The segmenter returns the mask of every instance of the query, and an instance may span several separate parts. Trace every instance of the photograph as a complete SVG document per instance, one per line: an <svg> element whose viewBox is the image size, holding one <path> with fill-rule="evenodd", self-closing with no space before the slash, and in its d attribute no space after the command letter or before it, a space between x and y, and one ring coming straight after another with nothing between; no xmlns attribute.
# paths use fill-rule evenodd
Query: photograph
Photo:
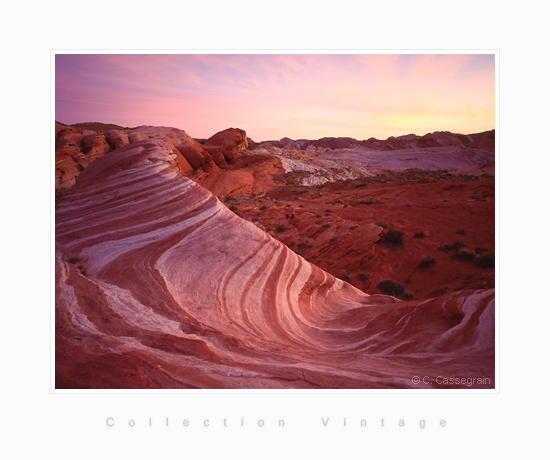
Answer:
<svg viewBox="0 0 550 460"><path fill-rule="evenodd" d="M340 52L122 52L52 51L52 135L53 139L51 193L55 195L52 324L52 392L127 390L185 392L191 390L289 391L474 392L498 393L498 296L494 297L498 259L496 205L498 201L498 134L496 121L498 53L494 51Z"/></svg>

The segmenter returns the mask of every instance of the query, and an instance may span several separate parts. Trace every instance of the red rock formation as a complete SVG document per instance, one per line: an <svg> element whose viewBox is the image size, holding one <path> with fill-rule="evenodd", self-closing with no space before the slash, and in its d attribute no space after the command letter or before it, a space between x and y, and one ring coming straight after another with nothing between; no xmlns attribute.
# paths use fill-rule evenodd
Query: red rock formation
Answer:
<svg viewBox="0 0 550 460"><path fill-rule="evenodd" d="M495 147L495 130L484 133L480 133L474 142L469 145L470 148L489 150L494 151Z"/></svg>
<svg viewBox="0 0 550 460"><path fill-rule="evenodd" d="M56 138L56 189L66 189L71 187L82 170L95 160L114 149L153 138L163 139L170 150L177 156L181 174L188 175L196 170L213 171L219 170L209 154L202 146L183 131L175 128L145 126L129 129L112 129L99 133L81 128L64 127L57 122L55 126ZM92 122L86 125L94 125ZM181 148L175 148L176 144ZM224 162L224 156L220 156Z"/></svg>
<svg viewBox="0 0 550 460"><path fill-rule="evenodd" d="M232 163L235 159L239 157L239 153L237 149L244 149L248 148L248 139L244 130L236 128L229 128L217 133L205 141L204 147L212 156L217 165L222 167L227 168L227 163Z"/></svg>
<svg viewBox="0 0 550 460"><path fill-rule="evenodd" d="M56 188L69 188L75 183L75 179L83 169L96 159L112 150L113 147L104 134L94 132L80 128L63 128L58 124L56 124L56 149L55 153L56 163Z"/></svg>
<svg viewBox="0 0 550 460"><path fill-rule="evenodd" d="M187 138L175 146L188 162L194 170L202 169L208 172L219 169L210 154L197 142L191 138Z"/></svg>
<svg viewBox="0 0 550 460"><path fill-rule="evenodd" d="M188 175L194 172L193 168L180 151L175 147L172 150L176 157L178 164L180 172L183 175Z"/></svg>
<svg viewBox="0 0 550 460"><path fill-rule="evenodd" d="M217 147L223 150L227 148L231 148L242 149L248 148L248 143L246 133L244 130L236 128L229 128L215 134L207 140L205 141L205 145Z"/></svg>
<svg viewBox="0 0 550 460"><path fill-rule="evenodd" d="M205 187L215 195L220 197L230 195L234 197L245 196L251 196L271 191L282 184L275 177L284 174L280 159L271 156L255 154L255 155L244 156L240 157L234 168L214 171L207 173L198 172L188 177Z"/></svg>
<svg viewBox="0 0 550 460"><path fill-rule="evenodd" d="M128 134L126 132L119 130L109 130L104 133L107 140L113 149L119 148L129 144Z"/></svg>
<svg viewBox="0 0 550 460"><path fill-rule="evenodd" d="M182 176L170 141L147 138L116 150L91 163L79 176L56 211L56 388L494 388L494 290L462 291L425 301L401 302L392 297L377 295L369 296L311 264L250 223L236 216L205 189ZM434 382L437 375L453 377L487 377L490 381L453 385ZM433 376L430 382L414 382L412 376Z"/></svg>
<svg viewBox="0 0 550 460"><path fill-rule="evenodd" d="M56 179L55 186L58 187L68 188L74 184L75 178L84 167L78 164L87 158L82 154L81 149L83 134L83 130L79 128L67 128L59 129L56 125L56 141L55 145L56 149L55 155Z"/></svg>

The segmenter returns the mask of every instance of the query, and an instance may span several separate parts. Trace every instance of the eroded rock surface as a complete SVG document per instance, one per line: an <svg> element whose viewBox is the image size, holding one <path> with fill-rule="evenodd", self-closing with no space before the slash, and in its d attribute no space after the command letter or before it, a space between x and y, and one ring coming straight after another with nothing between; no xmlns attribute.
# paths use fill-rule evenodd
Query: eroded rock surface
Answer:
<svg viewBox="0 0 550 460"><path fill-rule="evenodd" d="M56 210L56 319L56 388L452 388L494 388L494 290L459 291L429 300L402 302L390 296L368 295L312 265L253 224L238 217L206 189L182 176L177 154L185 138L174 132L172 138L152 138L145 128L128 144L96 159L83 170ZM436 384L435 376L488 378L489 382L470 386ZM412 376L433 375L433 381L413 383ZM67 132L65 148L71 147Z"/></svg>

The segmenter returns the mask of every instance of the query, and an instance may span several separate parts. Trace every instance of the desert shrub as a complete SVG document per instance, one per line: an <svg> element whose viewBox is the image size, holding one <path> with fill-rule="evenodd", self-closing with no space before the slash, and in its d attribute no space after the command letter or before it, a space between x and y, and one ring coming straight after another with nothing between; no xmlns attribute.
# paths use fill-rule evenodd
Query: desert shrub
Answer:
<svg viewBox="0 0 550 460"><path fill-rule="evenodd" d="M237 211L238 208L234 205L231 205L229 208L230 210L234 212Z"/></svg>
<svg viewBox="0 0 550 460"><path fill-rule="evenodd" d="M287 204L286 207L291 208L292 206L292 204Z"/></svg>
<svg viewBox="0 0 550 460"><path fill-rule="evenodd" d="M370 199L368 200L362 200L357 202L357 204L362 205L372 205L377 203L374 200Z"/></svg>
<svg viewBox="0 0 550 460"><path fill-rule="evenodd" d="M329 209L326 209L325 212L326 213L330 213L333 212Z"/></svg>
<svg viewBox="0 0 550 460"><path fill-rule="evenodd" d="M436 263L436 261L433 257L425 256L422 260L419 265L420 268L427 268Z"/></svg>
<svg viewBox="0 0 550 460"><path fill-rule="evenodd" d="M466 248L466 244L462 241L458 240L452 244L444 243L446 244L441 244L438 248L439 251L448 252L454 250L458 250L461 248Z"/></svg>
<svg viewBox="0 0 550 460"><path fill-rule="evenodd" d="M414 237L415 238L421 239L426 237L425 233L421 232L417 232L413 235Z"/></svg>
<svg viewBox="0 0 550 460"><path fill-rule="evenodd" d="M301 208L305 208L305 205L301 204L298 206Z"/></svg>
<svg viewBox="0 0 550 460"><path fill-rule="evenodd" d="M324 217L322 215L318 213L318 215L317 213L315 217L318 218Z"/></svg>
<svg viewBox="0 0 550 460"><path fill-rule="evenodd" d="M412 292L408 291L405 291L403 295L402 294L403 299L407 300L411 300L413 299L413 295Z"/></svg>
<svg viewBox="0 0 550 460"><path fill-rule="evenodd" d="M376 226L377 225L383 228L383 229L387 229L388 228L388 224L383 220L379 220L376 222Z"/></svg>
<svg viewBox="0 0 550 460"><path fill-rule="evenodd" d="M456 233L461 235L465 235L465 230L461 228L460 228L456 230Z"/></svg>
<svg viewBox="0 0 550 460"><path fill-rule="evenodd" d="M268 209L268 206L267 205L263 205L258 209L262 210L260 211Z"/></svg>
<svg viewBox="0 0 550 460"><path fill-rule="evenodd" d="M350 282L350 278L349 275L345 274L340 277L341 280L349 283Z"/></svg>
<svg viewBox="0 0 550 460"><path fill-rule="evenodd" d="M470 250L466 248L462 248L460 249L459 249L456 256L459 261L464 262L470 261L475 259L476 256L475 253Z"/></svg>
<svg viewBox="0 0 550 460"><path fill-rule="evenodd" d="M286 232L287 228L286 226L282 224L278 224L275 228L275 231L278 233Z"/></svg>
<svg viewBox="0 0 550 460"><path fill-rule="evenodd" d="M400 231L393 228L389 228L382 236L382 241L386 246L391 247L402 247L404 243L403 244L403 240L404 232Z"/></svg>
<svg viewBox="0 0 550 460"><path fill-rule="evenodd" d="M331 224L330 223L326 223L322 225L322 228L330 228L331 226Z"/></svg>
<svg viewBox="0 0 550 460"><path fill-rule="evenodd" d="M404 293L405 289L403 285L399 282L395 280L391 279L384 279L376 286L384 295L398 296Z"/></svg>
<svg viewBox="0 0 550 460"><path fill-rule="evenodd" d="M75 264L81 261L82 260L78 257L72 257L68 259L69 263L74 264Z"/></svg>
<svg viewBox="0 0 550 460"><path fill-rule="evenodd" d="M363 282L367 281L369 279L369 275L363 272L360 272L358 275L359 280Z"/></svg>
<svg viewBox="0 0 550 460"><path fill-rule="evenodd" d="M481 255L476 258L474 263L477 267L484 268L495 268L495 253L489 252L488 252Z"/></svg>

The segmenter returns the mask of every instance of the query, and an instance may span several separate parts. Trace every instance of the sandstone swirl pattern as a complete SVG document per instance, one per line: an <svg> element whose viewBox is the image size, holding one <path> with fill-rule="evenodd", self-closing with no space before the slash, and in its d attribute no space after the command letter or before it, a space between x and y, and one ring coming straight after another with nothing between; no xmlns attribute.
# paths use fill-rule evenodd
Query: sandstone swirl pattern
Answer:
<svg viewBox="0 0 550 460"><path fill-rule="evenodd" d="M367 295L309 263L252 224L236 216L205 189L182 176L170 143L160 138L136 140L96 160L83 171L56 211L56 233L55 276L56 388L323 388L446 388L433 382L413 384L412 376L487 377L491 383L473 387L494 387L494 290L456 292L432 300L400 302L389 296Z"/></svg>

